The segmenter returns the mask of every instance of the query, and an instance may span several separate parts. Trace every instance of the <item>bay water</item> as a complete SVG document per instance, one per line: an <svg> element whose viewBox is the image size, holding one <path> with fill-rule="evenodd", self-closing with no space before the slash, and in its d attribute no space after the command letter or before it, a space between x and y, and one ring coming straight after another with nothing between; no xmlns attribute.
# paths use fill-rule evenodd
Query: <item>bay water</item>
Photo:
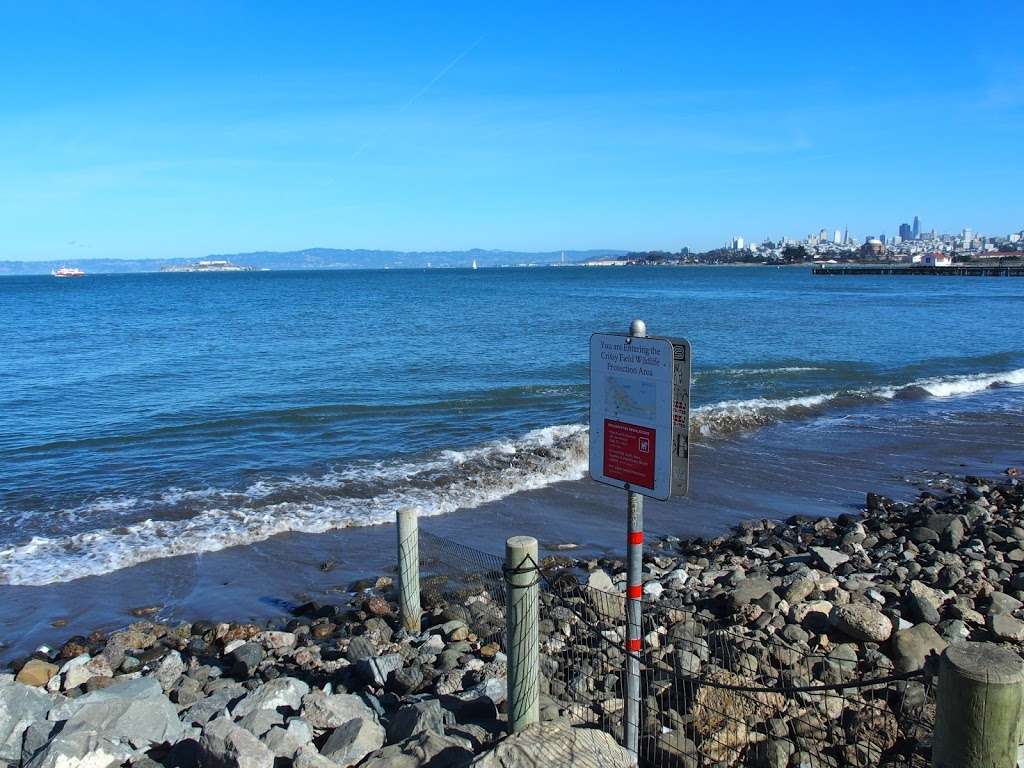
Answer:
<svg viewBox="0 0 1024 768"><path fill-rule="evenodd" d="M67 281L44 276L0 278L0 626L0 641L16 648L48 636L55 616L80 629L123 620L137 603L154 602L168 615L258 616L293 596L342 589L349 577L385 571L393 559L391 523L399 506L416 504L428 528L495 552L506 535L528 532L549 546L572 542L582 551L618 551L623 540L622 494L587 480L588 337L595 331L624 332L634 316L646 320L650 334L687 337L693 347L693 493L686 499L647 505L651 530L679 535L713 533L746 517L828 514L855 508L868 490L911 493L937 471L995 472L1024 459L1024 281L1009 278L813 277L807 268L566 268L98 275Z"/></svg>

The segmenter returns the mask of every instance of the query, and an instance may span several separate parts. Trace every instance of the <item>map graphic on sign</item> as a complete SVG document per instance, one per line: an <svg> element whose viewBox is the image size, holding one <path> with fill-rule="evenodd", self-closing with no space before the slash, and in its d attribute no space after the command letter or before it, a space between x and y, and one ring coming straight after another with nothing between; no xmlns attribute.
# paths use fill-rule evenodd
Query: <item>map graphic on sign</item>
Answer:
<svg viewBox="0 0 1024 768"><path fill-rule="evenodd" d="M649 422L655 421L657 413L657 388L655 383L609 376L606 381L605 396L605 413L619 420Z"/></svg>

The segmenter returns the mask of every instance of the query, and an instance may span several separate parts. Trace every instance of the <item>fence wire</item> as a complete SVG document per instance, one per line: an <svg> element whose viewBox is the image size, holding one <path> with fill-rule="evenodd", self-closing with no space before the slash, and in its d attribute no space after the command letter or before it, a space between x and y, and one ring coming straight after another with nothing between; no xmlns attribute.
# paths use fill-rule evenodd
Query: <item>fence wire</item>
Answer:
<svg viewBox="0 0 1024 768"><path fill-rule="evenodd" d="M894 675L890 661L876 649L841 643L807 650L759 627L722 619L681 601L662 599L643 603L639 764L658 768L797 767L928 766L935 711L934 680L929 671ZM573 724L602 731L624 744L625 594L604 592L582 584L577 571L542 567L539 606L541 719L568 718ZM501 557L420 532L423 608L465 621L481 641L506 651L503 565ZM591 752L596 765L607 757L597 742Z"/></svg>

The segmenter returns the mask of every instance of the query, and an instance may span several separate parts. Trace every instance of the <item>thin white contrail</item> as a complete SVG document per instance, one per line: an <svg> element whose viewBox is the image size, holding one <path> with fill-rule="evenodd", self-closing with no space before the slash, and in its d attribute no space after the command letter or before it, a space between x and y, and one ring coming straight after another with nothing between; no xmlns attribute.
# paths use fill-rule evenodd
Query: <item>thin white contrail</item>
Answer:
<svg viewBox="0 0 1024 768"><path fill-rule="evenodd" d="M418 91L403 104L399 108L394 115L400 115L423 96L450 71L482 41L485 34L481 34L475 41L455 57ZM368 140L353 153L352 159L356 158L372 145L379 135Z"/></svg>

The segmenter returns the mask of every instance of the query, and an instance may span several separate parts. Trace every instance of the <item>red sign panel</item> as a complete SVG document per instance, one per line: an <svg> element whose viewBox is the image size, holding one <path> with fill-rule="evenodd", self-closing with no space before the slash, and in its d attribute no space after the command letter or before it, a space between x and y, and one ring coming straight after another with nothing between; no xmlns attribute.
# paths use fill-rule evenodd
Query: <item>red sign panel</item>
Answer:
<svg viewBox="0 0 1024 768"><path fill-rule="evenodd" d="M604 424L604 474L608 477L647 488L654 488L656 429L605 419Z"/></svg>

